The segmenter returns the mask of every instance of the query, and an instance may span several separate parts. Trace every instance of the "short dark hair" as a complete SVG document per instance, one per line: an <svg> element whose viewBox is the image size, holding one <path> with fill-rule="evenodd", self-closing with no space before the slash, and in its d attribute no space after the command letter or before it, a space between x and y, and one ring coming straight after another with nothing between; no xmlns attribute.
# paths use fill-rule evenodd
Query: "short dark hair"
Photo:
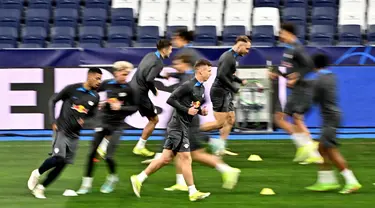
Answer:
<svg viewBox="0 0 375 208"><path fill-rule="evenodd" d="M169 40L165 39L161 39L157 42L156 46L158 50L159 50L172 46L172 44Z"/></svg>
<svg viewBox="0 0 375 208"><path fill-rule="evenodd" d="M178 36L183 39L189 42L193 41L194 39L194 32L192 31L188 31L187 29L181 28L179 30L178 28L175 32L175 35Z"/></svg>
<svg viewBox="0 0 375 208"><path fill-rule="evenodd" d="M102 72L100 68L96 67L93 67L89 69L88 74L102 74Z"/></svg>
<svg viewBox="0 0 375 208"><path fill-rule="evenodd" d="M319 69L324 68L330 65L330 61L329 57L325 54L321 53L317 54L314 54L312 60L313 58L314 65L316 69Z"/></svg>
<svg viewBox="0 0 375 208"><path fill-rule="evenodd" d="M195 69L202 66L207 66L211 67L212 66L211 62L205 59L201 59L197 61L194 66Z"/></svg>
<svg viewBox="0 0 375 208"><path fill-rule="evenodd" d="M292 23L288 23L289 22L285 23L282 23L281 27L280 27L281 29L286 31L294 35L296 35L296 29L294 24Z"/></svg>
<svg viewBox="0 0 375 208"><path fill-rule="evenodd" d="M244 43L250 42L250 41L249 37L245 35L240 35L242 36L238 36L236 39L235 43L242 42L246 42Z"/></svg>
<svg viewBox="0 0 375 208"><path fill-rule="evenodd" d="M173 59L174 60L179 60L183 62L184 63L190 64L191 62L192 57L190 55L186 54L180 54L176 55Z"/></svg>

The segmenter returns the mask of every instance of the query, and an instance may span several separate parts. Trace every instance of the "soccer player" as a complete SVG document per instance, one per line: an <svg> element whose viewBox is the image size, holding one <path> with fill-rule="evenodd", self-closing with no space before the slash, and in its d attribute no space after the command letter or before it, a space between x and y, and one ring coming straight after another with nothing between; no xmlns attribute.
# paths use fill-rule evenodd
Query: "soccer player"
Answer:
<svg viewBox="0 0 375 208"><path fill-rule="evenodd" d="M100 99L98 94L95 90L101 85L102 71L98 68L91 68L88 72L87 81L83 83L72 84L67 86L60 92L56 96L52 96L49 102L49 111L52 123L52 129L56 132L53 147L52 145L53 152L52 156L45 160L41 166L33 171L28 181L28 187L36 198L42 199L46 198L44 194L44 189L55 180L63 170L67 164L72 164L74 160L79 139L79 133L83 126L85 119L93 117L97 111L98 105ZM63 103L58 119L56 121L54 114L55 104L62 99ZM45 180L39 185L39 177L48 170L51 170Z"/></svg>
<svg viewBox="0 0 375 208"><path fill-rule="evenodd" d="M113 64L114 74L115 78L113 79L105 80L98 89L97 92L105 91L107 94L107 98L106 102L100 104L101 108L99 112L99 116L95 134L92 142L91 149L88 156L87 167L85 174L83 178L81 188L76 192L79 194L86 194L91 191L93 178L94 161L93 160L97 153L97 149L103 139L107 145L105 158L109 171L106 181L103 185L100 190L103 193L112 193L119 179L116 173L116 164L113 157L120 140L123 131L124 121L125 117L132 114L138 110L137 102L138 98L126 81L128 74L133 70L133 66L130 62L120 61ZM108 142L104 137L109 138Z"/></svg>
<svg viewBox="0 0 375 208"><path fill-rule="evenodd" d="M182 83L189 80L194 77L193 67L197 61L202 57L197 50L193 48L191 42L194 36L192 31L188 31L185 29L180 29L175 32L172 38L172 44L179 49L176 54L174 58L173 65L173 69L177 69L177 73L169 73L166 77L173 77L179 79L180 83L175 85L178 86ZM148 159L141 162L144 164L148 164L154 159L160 158L162 150L161 148L161 152L156 153L153 159ZM182 69L178 66L188 64L192 67ZM185 63L181 57L182 56L186 62L186 58L188 58L188 63Z"/></svg>
<svg viewBox="0 0 375 208"><path fill-rule="evenodd" d="M207 142L209 139L208 135L204 134L200 131L200 121L199 116L195 116L192 121L190 125L188 139L189 137L191 155L194 162L195 161L200 162L209 166L215 168L222 173L223 182L223 187L228 189L232 189L237 183L240 172L240 169L233 168L226 164L219 158L205 152L205 150L201 143L203 141ZM194 74L193 65L191 65L191 57L186 54L181 54L174 57L173 64L173 68L180 72L179 74L180 82L183 83L193 78ZM176 184L168 188L163 189L169 191L188 191L188 186L187 186L182 173L182 168L178 160L176 160Z"/></svg>
<svg viewBox="0 0 375 208"><path fill-rule="evenodd" d="M251 46L251 42L247 36L239 36L236 40L235 45L228 51L222 54L219 60L216 78L211 88L210 94L211 100L213 106L214 116L216 121L212 122L208 122L202 125L201 128L202 131L209 131L217 129L220 129L220 137L219 148L218 152L221 154L225 152L226 141L235 122L235 113L233 103L233 95L239 91L238 87L234 85L234 82L244 85L248 82L241 79L235 75L236 72L237 58L248 54Z"/></svg>
<svg viewBox="0 0 375 208"><path fill-rule="evenodd" d="M340 171L342 176L344 177L346 185L344 187L339 193L344 194L348 194L356 191L362 187L360 183L357 180L353 173L349 168L344 158L341 154L337 147L338 143L336 137L336 129L338 128L340 121L341 113L337 103L337 93L336 78L332 71L326 68L329 64L329 60L327 56L323 54L317 54L313 58L317 75L315 82L314 93L314 101L319 105L323 122L319 145L319 151L324 159L324 163L320 165L320 171L318 171L318 181L313 185L306 188L315 191L327 191L336 189L340 187L333 171L331 161Z"/></svg>
<svg viewBox="0 0 375 208"><path fill-rule="evenodd" d="M137 70L134 75L130 83L133 89L139 93L139 107L138 109L141 115L149 120L142 133L141 137L136 145L133 150L133 154L140 155L149 157L154 155L154 152L149 151L145 146L147 140L151 135L157 124L159 120L156 109L148 95L149 89L157 97L157 90L154 83L154 79L157 77L160 77L160 73L164 67L163 60L164 59L169 57L172 51L172 45L169 40L161 39L156 43L157 51L149 53L143 58L139 65Z"/></svg>
<svg viewBox="0 0 375 208"><path fill-rule="evenodd" d="M315 146L308 130L304 123L304 115L310 108L312 104L312 87L306 82L304 80L305 75L311 73L313 69L313 64L311 59L305 51L303 45L298 40L296 33L296 29L294 25L289 23L285 23L281 25L280 38L281 41L287 45L282 58L281 66L286 67L287 73L278 73L287 78L287 86L292 89L292 91L288 98L284 111L282 109L280 103L276 103L275 123L281 128L291 135L294 142L297 148L297 152L294 159L295 162L317 163L321 163L322 159ZM286 121L287 116L291 116L293 119L294 125Z"/></svg>
<svg viewBox="0 0 375 208"><path fill-rule="evenodd" d="M204 193L197 190L194 184L191 162L190 145L188 134L190 125L196 114L205 115L208 113L206 108L201 108L201 105L204 101L204 89L203 82L207 81L211 74L211 63L206 60L199 60L195 66L195 78L186 82L173 91L167 102L170 105L175 109L171 120L168 124L167 130L168 136L167 140L165 141L164 148L162 155L159 159L153 160L146 169L139 174L131 176L131 181L134 193L138 197L140 197L141 186L148 177L170 162L175 156L179 162L182 168L182 173L188 186L190 201L195 201L203 199L209 196L211 193Z"/></svg>

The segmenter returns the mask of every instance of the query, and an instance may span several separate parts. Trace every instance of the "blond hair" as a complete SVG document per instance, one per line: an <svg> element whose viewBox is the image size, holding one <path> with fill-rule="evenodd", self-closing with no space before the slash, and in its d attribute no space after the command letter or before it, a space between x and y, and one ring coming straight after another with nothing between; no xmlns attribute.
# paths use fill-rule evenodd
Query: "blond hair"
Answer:
<svg viewBox="0 0 375 208"><path fill-rule="evenodd" d="M133 64L129 63L131 62L122 61L118 61L113 64L113 69L116 71L121 71L125 70L128 71L132 71L134 67Z"/></svg>

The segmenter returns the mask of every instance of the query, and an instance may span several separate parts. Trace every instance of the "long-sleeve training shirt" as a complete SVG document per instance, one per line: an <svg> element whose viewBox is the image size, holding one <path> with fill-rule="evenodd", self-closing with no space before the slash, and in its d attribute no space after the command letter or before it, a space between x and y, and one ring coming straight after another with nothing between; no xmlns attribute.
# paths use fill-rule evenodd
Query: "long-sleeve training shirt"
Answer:
<svg viewBox="0 0 375 208"><path fill-rule="evenodd" d="M213 84L212 87L219 88L221 88L225 90L233 93L237 93L240 89L234 85L234 82L241 83L242 83L242 80L235 75L236 71L236 59L239 55L234 51L232 49L226 52L225 52L220 56L218 65L217 74L217 75Z"/></svg>
<svg viewBox="0 0 375 208"><path fill-rule="evenodd" d="M97 109L100 98L97 92L92 90L88 90L83 87L83 83L78 83L76 84L72 84L67 86L61 91L56 95L52 96L49 101L49 113L50 119L52 123L56 123L58 130L65 132L69 136L73 138L78 138L80 130L83 128L79 122L80 119L86 120L85 119L92 117L96 114ZM55 120L55 107L56 103L61 100L63 103L59 117Z"/></svg>
<svg viewBox="0 0 375 208"><path fill-rule="evenodd" d="M161 55L158 51L156 52L151 52L146 55L141 61L136 72L133 77L131 81L131 86L135 89L139 90L139 92L143 95L148 95L148 91L151 90L155 95L157 91L154 82L155 78L160 76L160 72L161 72L164 66Z"/></svg>
<svg viewBox="0 0 375 208"><path fill-rule="evenodd" d="M107 95L107 102L104 108L100 112L101 116L101 120L104 124L119 125L123 124L125 117L134 113L138 110L138 94L133 92L135 91L127 84L121 84L117 83L115 79L109 79L111 80L106 80L102 82L101 86L97 90L98 92L105 91ZM118 100L121 104L121 110L111 110L110 102L114 100Z"/></svg>
<svg viewBox="0 0 375 208"><path fill-rule="evenodd" d="M168 125L168 129L181 129L186 130L190 125L194 117L193 115L188 114L189 108L194 107L199 110L198 114L202 113L201 109L201 105L205 102L204 94L205 90L203 83L201 83L195 78L186 82L172 92L171 96L168 98L167 103L172 106L175 110L172 116L172 118ZM197 116L199 115L194 115Z"/></svg>

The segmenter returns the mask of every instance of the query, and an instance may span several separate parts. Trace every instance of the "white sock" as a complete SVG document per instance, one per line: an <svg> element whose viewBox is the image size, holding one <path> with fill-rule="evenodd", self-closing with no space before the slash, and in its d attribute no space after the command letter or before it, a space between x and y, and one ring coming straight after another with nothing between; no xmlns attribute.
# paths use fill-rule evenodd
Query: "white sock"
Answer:
<svg viewBox="0 0 375 208"><path fill-rule="evenodd" d="M92 177L83 177L82 180L82 186L85 187L90 187L91 189L92 185L93 179Z"/></svg>
<svg viewBox="0 0 375 208"><path fill-rule="evenodd" d="M36 186L36 188L41 190L45 190L45 187L43 185L39 184Z"/></svg>
<svg viewBox="0 0 375 208"><path fill-rule="evenodd" d="M337 183L337 180L335 176L334 171L330 170L332 171L318 171L318 181L319 183L330 184Z"/></svg>
<svg viewBox="0 0 375 208"><path fill-rule="evenodd" d="M141 173L137 175L137 179L142 183L146 180L148 176L147 175L143 170Z"/></svg>
<svg viewBox="0 0 375 208"><path fill-rule="evenodd" d="M141 149L145 148L145 147L147 140L145 140L142 138L140 138L136 146L136 148Z"/></svg>
<svg viewBox="0 0 375 208"><path fill-rule="evenodd" d="M224 163L220 164L217 164L215 168L221 173L227 172L227 171L231 170L231 167L228 165Z"/></svg>
<svg viewBox="0 0 375 208"><path fill-rule="evenodd" d="M105 137L100 144L99 147L101 150L106 151L109 143L109 139L108 141Z"/></svg>
<svg viewBox="0 0 375 208"><path fill-rule="evenodd" d="M115 174L111 174L107 176L107 180L111 181L112 182L118 181L118 176Z"/></svg>
<svg viewBox="0 0 375 208"><path fill-rule="evenodd" d="M299 133L294 133L296 134L292 134L291 137L295 144L297 148L301 147L306 145L306 143L305 139L303 135Z"/></svg>
<svg viewBox="0 0 375 208"><path fill-rule="evenodd" d="M227 145L227 139L221 138L220 139L222 143L222 148L225 149L226 149Z"/></svg>
<svg viewBox="0 0 375 208"><path fill-rule="evenodd" d="M197 191L196 187L194 186L196 185L192 185L188 187L189 193L189 195L192 195L196 193Z"/></svg>
<svg viewBox="0 0 375 208"><path fill-rule="evenodd" d="M187 185L184 179L183 174L176 174L176 184L182 185L183 186L187 186Z"/></svg>
<svg viewBox="0 0 375 208"><path fill-rule="evenodd" d="M162 155L162 153L156 153L154 157L154 159L159 159Z"/></svg>
<svg viewBox="0 0 375 208"><path fill-rule="evenodd" d="M35 176L40 177L41 174L39 173L39 169L35 169L33 172L34 175L35 173Z"/></svg>
<svg viewBox="0 0 375 208"><path fill-rule="evenodd" d="M346 184L357 184L358 182L352 171L348 169L346 169L341 172L341 173L344 178L346 182Z"/></svg>

